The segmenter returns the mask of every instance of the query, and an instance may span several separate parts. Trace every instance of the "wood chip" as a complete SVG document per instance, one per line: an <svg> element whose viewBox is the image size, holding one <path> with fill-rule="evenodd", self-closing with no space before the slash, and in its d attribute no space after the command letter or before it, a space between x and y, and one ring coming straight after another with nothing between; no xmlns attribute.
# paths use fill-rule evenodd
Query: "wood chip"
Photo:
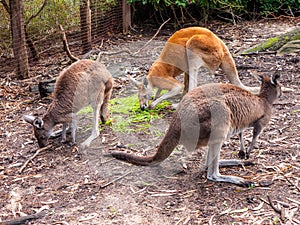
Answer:
<svg viewBox="0 0 300 225"><path fill-rule="evenodd" d="M252 210L254 211L258 211L259 210L263 207L264 203L263 200L258 206L253 208Z"/></svg>

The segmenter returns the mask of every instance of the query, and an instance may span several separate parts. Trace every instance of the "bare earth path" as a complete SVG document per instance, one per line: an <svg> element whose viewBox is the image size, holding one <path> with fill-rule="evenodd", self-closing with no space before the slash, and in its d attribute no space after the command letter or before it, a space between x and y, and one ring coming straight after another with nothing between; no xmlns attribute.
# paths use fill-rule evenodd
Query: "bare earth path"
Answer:
<svg viewBox="0 0 300 225"><path fill-rule="evenodd" d="M29 126L22 121L22 114L30 112L34 110L42 114L49 103L50 98L40 99L38 94L29 92L29 86L38 82L40 77L22 83L9 80L5 74L1 74L0 96L1 100L0 112L0 221L10 220L16 217L30 215L41 211L45 213L40 218L31 220L27 224L158 224L300 224L300 125L299 121L300 109L300 55L278 56L270 54L262 54L247 56L240 56L236 53L263 40L299 25L299 20L279 21L273 20L254 22L244 22L235 26L229 24L213 23L209 26L229 47L234 56L243 83L258 86L257 82L249 72L250 68L255 73L272 75L276 70L280 70L283 85L294 89L294 92L285 93L275 105L272 120L262 134L251 156L256 165L243 168L222 168L221 173L241 176L253 180L257 186L253 188L241 188L231 184L217 183L206 180L203 168L203 149L188 155L186 159L187 168L183 168L181 159L186 154L180 146L166 161L155 167L138 167L112 159L108 155L110 151L127 147L139 151L155 151L155 147L161 139L168 124L172 112L166 112L162 120L154 120L150 125L149 132L138 131L131 133L114 132L110 126L103 126L100 136L89 149L81 149L60 144L59 139L51 140L52 147L42 152L29 162L27 166L20 172L21 167L37 151L37 145ZM125 70L135 71L138 78L146 74L146 70L157 57L167 38L173 31L164 29L160 36L153 40L148 47L133 57L125 53L103 57L103 61L112 73L116 81L113 97L125 96L136 92L125 76ZM47 74L48 77L57 75L67 61L64 54L51 57L33 67L32 76ZM106 51L115 52L125 48L135 53L152 37L148 35L141 38L129 37L127 41L115 39L106 47ZM236 158L239 149L238 138L234 137L224 144L221 154L221 158ZM87 126L90 115L80 117L78 139L83 140L91 130ZM227 82L218 70L216 77L220 82ZM247 145L252 135L248 130L245 135Z"/></svg>

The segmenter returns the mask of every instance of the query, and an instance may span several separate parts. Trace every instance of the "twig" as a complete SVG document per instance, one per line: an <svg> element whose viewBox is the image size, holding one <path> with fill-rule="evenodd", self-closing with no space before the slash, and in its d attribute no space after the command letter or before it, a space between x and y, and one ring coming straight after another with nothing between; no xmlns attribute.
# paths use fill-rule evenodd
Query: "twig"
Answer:
<svg viewBox="0 0 300 225"><path fill-rule="evenodd" d="M209 221L209 225L212 225L213 223L213 218L215 217L215 213L214 215L212 215Z"/></svg>
<svg viewBox="0 0 300 225"><path fill-rule="evenodd" d="M38 219L44 216L45 216L46 213L44 212L39 212L41 213L37 213L30 215L16 218L12 220L7 220L0 222L0 225L19 225L24 224L29 221L31 220Z"/></svg>
<svg viewBox="0 0 300 225"><path fill-rule="evenodd" d="M34 80L38 80L36 79L42 77L42 75L36 75L38 76L28 78L21 81L25 83L26 82Z"/></svg>
<svg viewBox="0 0 300 225"><path fill-rule="evenodd" d="M38 154L46 150L47 150L53 146L51 145L44 147L37 150L35 154L26 161L21 168L20 167L19 173L23 173L22 172L26 167L30 161L34 159Z"/></svg>
<svg viewBox="0 0 300 225"><path fill-rule="evenodd" d="M162 28L171 18L170 18L163 23L161 25L158 29L157 31L152 38L145 43L136 53L135 51L135 54L139 53L142 49L149 45L149 44L158 34Z"/></svg>
<svg viewBox="0 0 300 225"><path fill-rule="evenodd" d="M285 198L292 202L300 206L300 201L298 201L294 199L292 199L288 197Z"/></svg>
<svg viewBox="0 0 300 225"><path fill-rule="evenodd" d="M131 173L131 171L127 173L109 182L105 184L100 186L101 189L106 187L112 184L117 181L121 180L122 179Z"/></svg>
<svg viewBox="0 0 300 225"><path fill-rule="evenodd" d="M284 175L286 174L281 173L282 176L293 186L299 191L297 192L300 192L300 188L292 182L289 178Z"/></svg>
<svg viewBox="0 0 300 225"><path fill-rule="evenodd" d="M100 52L97 57L96 61L99 62L101 58L102 55L109 55L107 56L116 55L122 53L126 53L130 55L130 56L134 56L136 54L129 51L130 50L124 49L126 50L122 50L115 52Z"/></svg>
<svg viewBox="0 0 300 225"><path fill-rule="evenodd" d="M31 15L31 16L25 23L25 27L27 27L31 20L38 16L42 11L47 4L48 1L46 0L44 0L44 3L43 4L36 14Z"/></svg>
<svg viewBox="0 0 300 225"><path fill-rule="evenodd" d="M267 196L269 203L269 205L273 208L275 212L279 213L281 216L282 212L282 211L275 206L271 199L269 195Z"/></svg>
<svg viewBox="0 0 300 225"><path fill-rule="evenodd" d="M61 24L58 25L61 32L63 44L64 48L67 53L68 57L74 62L80 60L80 59L74 56L71 52L69 48L69 47L66 36L65 32Z"/></svg>
<svg viewBox="0 0 300 225"><path fill-rule="evenodd" d="M157 31L152 38L145 43L140 49L133 53L128 50L127 49L116 52L109 53L105 52L101 52L99 53L97 58L96 61L100 61L101 56L103 55L107 55L109 56L118 54L122 53L126 53L130 55L131 56L135 56L140 52L147 46L148 46L151 41L156 37L162 28L170 19L170 18L167 20L162 24L161 25L158 29Z"/></svg>

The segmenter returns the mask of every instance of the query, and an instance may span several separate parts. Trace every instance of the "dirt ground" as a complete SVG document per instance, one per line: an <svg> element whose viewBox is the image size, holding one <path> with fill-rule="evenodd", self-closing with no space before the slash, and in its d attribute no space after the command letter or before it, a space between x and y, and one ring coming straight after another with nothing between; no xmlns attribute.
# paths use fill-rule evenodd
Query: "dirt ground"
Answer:
<svg viewBox="0 0 300 225"><path fill-rule="evenodd" d="M33 216L25 223L33 224L183 224L300 224L300 158L299 154L300 142L299 133L300 93L298 87L300 83L300 55L278 56L266 53L242 56L237 53L267 38L282 33L299 25L299 19L293 20L268 20L252 22L245 22L235 25L213 22L208 27L224 41L234 56L242 82L248 85L257 86L257 82L250 72L271 75L276 71L280 71L282 84L295 90L291 92L285 92L275 105L272 119L261 135L251 156L255 166L222 168L220 173L240 176L255 182L256 186L252 188L243 188L231 184L208 181L203 165L203 148L187 156L186 161L187 169L182 166L182 157L186 156L183 148L179 146L170 157L158 166L152 167L140 167L121 162L108 156L111 151L129 148L141 152L153 152L164 134L169 122L172 112L166 112L161 120L152 121L148 132L139 131L128 133L114 132L110 126L101 125L102 130L98 139L87 149L61 144L59 138L50 140L50 147L38 154L31 160L38 148L30 126L22 120L22 115L34 112L41 116L50 102L50 98L41 99L37 93L29 91L29 87L39 82L43 78L47 79L57 75L66 65L68 61L63 53L50 56L33 65L30 73L32 78L22 82L9 79L10 72L1 73L0 96L1 100L0 113L0 150L0 224L9 224L1 221L12 220L16 217ZM139 51L155 32L138 30L136 34L128 35L122 38L114 37L104 42L103 49L110 53L128 49L133 54L123 53L111 55L103 55L102 61L109 68L115 79L115 84L113 98L133 93L137 91L124 75L126 70L132 71L137 78L141 78L158 56L167 38L175 30L164 28L159 35L145 48ZM238 158L239 138L235 136L224 143L220 158ZM82 116L79 123L78 142L84 140L90 133L90 115ZM222 82L227 82L221 71L217 71L216 78ZM247 145L251 139L251 131L246 131L244 137Z"/></svg>

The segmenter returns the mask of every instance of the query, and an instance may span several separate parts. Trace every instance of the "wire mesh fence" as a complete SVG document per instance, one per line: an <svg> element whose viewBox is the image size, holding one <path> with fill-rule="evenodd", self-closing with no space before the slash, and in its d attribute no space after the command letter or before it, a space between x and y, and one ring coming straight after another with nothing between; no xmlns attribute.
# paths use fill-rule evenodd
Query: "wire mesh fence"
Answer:
<svg viewBox="0 0 300 225"><path fill-rule="evenodd" d="M70 46L71 51L76 51L76 54L80 54L82 46L82 30L80 18L80 8L81 0L66 0L62 1L52 0L38 0L34 1L26 0L22 1L23 13L24 33L26 44L26 48L28 53L29 61L35 61L42 57L47 57L50 55L60 53L64 51L61 39L61 33L58 25L60 24L64 29ZM112 34L122 32L123 26L123 19L124 15L123 8L125 1L119 0L109 0L105 1L99 0L90 0L90 4L89 8L91 13L90 21L91 29L91 39L92 47L98 44L108 34ZM8 1L1 1L0 6L0 65L2 69L9 64L8 61L14 62L15 55L13 50L12 25L11 21L14 19L10 9L11 6ZM0 71L2 77L4 71ZM21 38L16 40L21 42ZM24 52L22 56L26 57ZM37 54L36 58L33 54Z"/></svg>

